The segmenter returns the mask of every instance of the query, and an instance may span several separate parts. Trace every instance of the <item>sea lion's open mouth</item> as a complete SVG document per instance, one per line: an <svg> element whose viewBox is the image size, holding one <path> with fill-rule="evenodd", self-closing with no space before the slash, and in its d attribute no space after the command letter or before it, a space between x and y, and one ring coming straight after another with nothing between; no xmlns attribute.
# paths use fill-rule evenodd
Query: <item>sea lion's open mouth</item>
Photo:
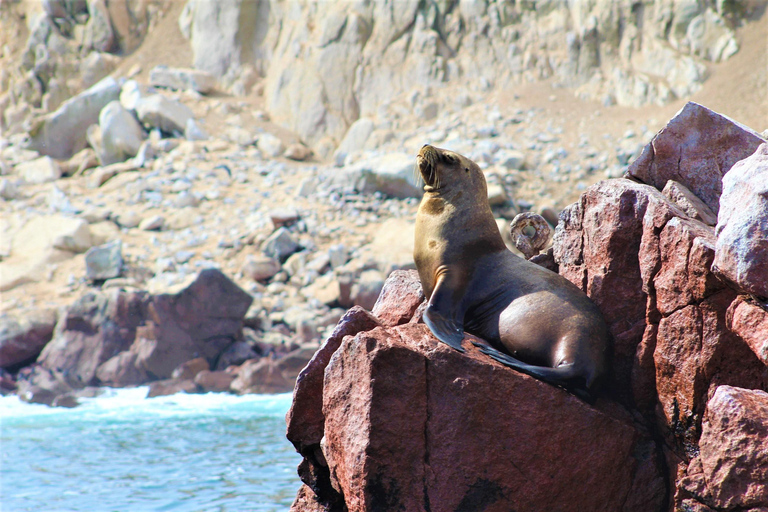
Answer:
<svg viewBox="0 0 768 512"><path fill-rule="evenodd" d="M417 165L422 178L425 183L425 191L431 191L439 187L439 181L437 173L437 167L440 157L440 153L438 149L428 144L422 147L417 156Z"/></svg>

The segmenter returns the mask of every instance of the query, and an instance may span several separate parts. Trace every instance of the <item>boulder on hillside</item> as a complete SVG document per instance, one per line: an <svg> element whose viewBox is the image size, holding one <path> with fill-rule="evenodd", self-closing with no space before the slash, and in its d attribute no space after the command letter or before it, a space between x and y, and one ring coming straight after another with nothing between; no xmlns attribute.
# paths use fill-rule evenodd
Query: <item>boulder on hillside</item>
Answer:
<svg viewBox="0 0 768 512"><path fill-rule="evenodd" d="M184 134L188 120L193 118L193 112L185 105L177 101L171 99L161 94L152 94L152 95L140 98L136 103L136 111L139 121L149 129L157 128L166 133L173 134L173 133Z"/></svg>
<svg viewBox="0 0 768 512"><path fill-rule="evenodd" d="M51 339L57 318L57 311L50 309L42 309L29 311L17 316L12 316L6 313L0 315L0 368L7 369L32 361L36 358Z"/></svg>
<svg viewBox="0 0 768 512"><path fill-rule="evenodd" d="M642 155L628 167L627 175L662 190L670 179L680 182L697 196L716 214L719 210L719 200L722 190L722 179L735 163L753 154L759 145L766 141L754 131L737 123L694 102L688 102L643 150Z"/></svg>
<svg viewBox="0 0 768 512"><path fill-rule="evenodd" d="M118 82L112 77L107 77L90 88L65 102L54 112L43 116L30 131L30 138L29 147L44 155L50 156L57 159L67 159L86 147L86 132L88 127L98 122L100 112L107 104L119 98L121 88Z"/></svg>
<svg viewBox="0 0 768 512"><path fill-rule="evenodd" d="M736 163L723 179L723 193L720 199L720 211L716 230L717 236L715 251L714 265L718 273L733 283L742 291L761 297L768 298L768 144L762 144L752 155Z"/></svg>
<svg viewBox="0 0 768 512"><path fill-rule="evenodd" d="M149 81L151 86L164 87L180 90L192 90L204 94L211 92L216 87L216 79L212 74L205 71L192 69L167 67L163 65L157 65L150 72Z"/></svg>
<svg viewBox="0 0 768 512"><path fill-rule="evenodd" d="M351 187L358 192L368 194L380 192L388 196L402 199L411 197L420 198L423 192L420 186L419 179L414 172L413 156L402 153L390 153L385 155L371 156L350 166L336 171L332 178L332 183L337 186L346 187Z"/></svg>
<svg viewBox="0 0 768 512"><path fill-rule="evenodd" d="M144 131L135 117L116 100L109 103L101 112L99 116L99 126L101 130L101 150L99 156L102 166L124 161L135 156L138 152L145 137Z"/></svg>

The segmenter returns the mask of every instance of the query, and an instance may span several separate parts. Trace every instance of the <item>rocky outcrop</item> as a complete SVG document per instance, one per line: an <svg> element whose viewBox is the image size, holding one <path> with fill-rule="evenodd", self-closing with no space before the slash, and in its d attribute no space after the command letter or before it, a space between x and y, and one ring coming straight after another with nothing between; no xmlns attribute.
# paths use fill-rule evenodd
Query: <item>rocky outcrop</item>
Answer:
<svg viewBox="0 0 768 512"><path fill-rule="evenodd" d="M218 358L241 334L243 319L252 299L218 270L209 269L201 272L192 283L175 293L150 295L145 292L127 292L113 289L100 293L89 293L64 310L51 339L37 359L39 370L23 378L30 388L45 388L48 382L58 382L74 390L93 385L127 386L146 383L159 379L193 380L198 372L214 367ZM56 389L49 390L55 395L63 392L58 383Z"/></svg>
<svg viewBox="0 0 768 512"><path fill-rule="evenodd" d="M300 491L294 509L334 510L346 505L348 510L398 509L413 510L479 508L490 510L523 509L660 510L666 490L655 445L625 410L606 400L593 407L562 390L502 367L472 348L463 355L438 342L424 325L398 314L385 325L365 311L352 308L299 377L288 417L288 437L305 458L298 470L306 487ZM416 272L397 272L388 282L377 308L415 311L423 298L418 293L398 295L392 291L414 289L419 285Z"/></svg>
<svg viewBox="0 0 768 512"><path fill-rule="evenodd" d="M286 433L304 459L298 470L305 486L299 492L293 510L367 510L379 507L413 510L461 509L463 503L482 504L488 509L675 510L735 510L765 507L765 414L768 371L765 332L768 321L768 305L760 298L740 294L744 289L721 268L713 269L718 247L710 204L719 205L723 174L749 191L752 174L738 169L761 169L762 150L754 151L762 139L725 118L690 104L682 112L693 119L681 124L679 114L645 150L656 156L630 178L598 182L561 213L552 250L556 270L585 291L601 310L614 338L610 378L593 408L562 391L498 366L476 353L459 354L436 342L424 325L419 325L421 296L416 273L398 272L388 280L372 315L352 309L298 378ZM699 155L673 169L665 165L663 154ZM565 461L578 471L561 474L553 462ZM618 453L630 464L618 468L611 458ZM766 208L756 205L747 217L760 218ZM741 253L760 261L758 249ZM589 441L586 432L600 432L599 440ZM719 137L730 134L735 138L715 144ZM544 484L539 475L555 475ZM575 451L559 453L565 445Z"/></svg>

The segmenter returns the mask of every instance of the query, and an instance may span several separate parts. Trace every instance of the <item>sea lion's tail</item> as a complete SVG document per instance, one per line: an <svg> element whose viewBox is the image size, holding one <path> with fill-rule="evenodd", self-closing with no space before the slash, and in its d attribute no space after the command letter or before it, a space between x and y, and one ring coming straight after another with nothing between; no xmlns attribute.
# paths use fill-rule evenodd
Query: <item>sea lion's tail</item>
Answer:
<svg viewBox="0 0 768 512"><path fill-rule="evenodd" d="M585 377L582 371L574 364L567 364L556 367L546 367L528 364L521 361L488 345L472 341L473 345L479 348L481 352L504 365L543 381L563 388L590 404L594 403L596 397L592 394L593 382Z"/></svg>

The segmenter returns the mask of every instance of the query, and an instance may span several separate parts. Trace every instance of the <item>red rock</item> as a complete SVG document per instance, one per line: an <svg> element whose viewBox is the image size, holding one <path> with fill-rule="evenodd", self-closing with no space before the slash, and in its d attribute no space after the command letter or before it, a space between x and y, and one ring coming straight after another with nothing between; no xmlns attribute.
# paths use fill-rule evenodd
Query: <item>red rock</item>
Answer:
<svg viewBox="0 0 768 512"><path fill-rule="evenodd" d="M99 383L104 385L116 387L144 384L150 380L145 371L136 365L137 354L130 350L126 350L109 359L97 368L96 377Z"/></svg>
<svg viewBox="0 0 768 512"><path fill-rule="evenodd" d="M230 390L230 386L235 377L233 374L225 371L218 371L202 370L194 377L194 383L204 392L226 392Z"/></svg>
<svg viewBox="0 0 768 512"><path fill-rule="evenodd" d="M192 379L185 379L181 380L177 379L167 379L165 380L156 381L151 383L148 391L147 398L170 395L182 392L187 393L198 393L199 389Z"/></svg>
<svg viewBox="0 0 768 512"><path fill-rule="evenodd" d="M286 436L294 445L299 452L303 454L306 448L319 444L323 436L324 416L322 410L322 404L324 372L332 355L336 352L345 336L355 335L360 332L367 331L379 326L378 319L358 305L348 310L338 323L331 335L314 355L310 361L297 377L292 405L286 416L287 430Z"/></svg>
<svg viewBox="0 0 768 512"><path fill-rule="evenodd" d="M720 201L721 209L718 218L716 252L713 270L737 286L739 290L761 297L768 297L768 144L762 144L753 155L737 163L723 180L723 193Z"/></svg>
<svg viewBox="0 0 768 512"><path fill-rule="evenodd" d="M722 179L735 163L751 155L764 140L755 132L696 103L688 102L652 140L644 149L640 157L628 167L627 175L662 190L670 178L681 183L696 195L716 214L719 209L719 200L722 189Z"/></svg>
<svg viewBox="0 0 768 512"><path fill-rule="evenodd" d="M51 339L57 319L56 311L44 309L26 312L18 318L4 313L0 318L0 369L12 368L35 360L45 346Z"/></svg>
<svg viewBox="0 0 768 512"><path fill-rule="evenodd" d="M631 375L639 343L645 330L648 293L653 291L652 278L661 266L658 235L670 218L686 215L655 188L623 179L617 179L598 183L587 190L576 203L563 210L554 238L553 255L559 266L559 273L584 290L601 310L614 338L614 355L611 367L613 375L609 387L620 396L628 397L633 393L630 389ZM653 390L645 390L643 394L652 394Z"/></svg>
<svg viewBox="0 0 768 512"><path fill-rule="evenodd" d="M735 296L732 290L723 290L698 304L687 306L662 319L659 324L654 357L656 368L656 387L664 418L664 425L668 432L675 437L689 457L695 454L700 428L701 419L706 403L708 391L712 385L726 384L760 388L768 387L768 368L757 359L744 342L727 329L726 313Z"/></svg>
<svg viewBox="0 0 768 512"><path fill-rule="evenodd" d="M197 374L205 370L210 370L210 367L207 361L203 358L196 358L185 362L178 366L172 373L171 377L172 379L185 380L194 379Z"/></svg>
<svg viewBox="0 0 768 512"><path fill-rule="evenodd" d="M67 372L69 382L77 388L99 383L96 375L100 366L116 355L130 347L134 340L136 330L146 317L146 294L126 292L113 289L103 293L89 293L79 299L65 310L56 327L52 339L44 348L38 359L42 367L50 370Z"/></svg>
<svg viewBox="0 0 768 512"><path fill-rule="evenodd" d="M715 226L717 222L717 215L700 199L681 183L670 179L664 187L662 193L684 211L691 219L698 220L710 226Z"/></svg>
<svg viewBox="0 0 768 512"><path fill-rule="evenodd" d="M372 312L384 326L396 326L407 322L413 317L416 310L424 300L424 296L417 270L394 270L386 280L377 301L373 307Z"/></svg>
<svg viewBox="0 0 768 512"><path fill-rule="evenodd" d="M709 401L703 423L701 440L699 445L701 465L708 490L711 495L711 506L720 509L768 507L768 393L758 390L750 390L721 385Z"/></svg>
<svg viewBox="0 0 768 512"><path fill-rule="evenodd" d="M463 355L438 342L424 325L409 324L387 329L379 328L344 339L325 370L323 401L325 441L320 456L327 465L329 477L350 511L371 510L659 510L663 504L665 489L656 465L654 444L641 436L621 408L606 402L595 409L564 391L499 365L473 348ZM293 404L294 423L298 421L302 412ZM301 447L312 444L298 438L293 443Z"/></svg>
<svg viewBox="0 0 768 512"><path fill-rule="evenodd" d="M745 296L739 296L731 305L728 312L728 328L745 341L750 348L765 365L768 365L768 311L764 308L750 301Z"/></svg>
<svg viewBox="0 0 768 512"><path fill-rule="evenodd" d="M146 324L138 329L136 335L136 346L131 348L137 355L136 364L154 378L168 378L176 367L193 358L202 357L211 362L240 336L244 317L252 301L251 297L217 269L202 270L192 284L177 294L166 294L153 296L149 304Z"/></svg>
<svg viewBox="0 0 768 512"><path fill-rule="evenodd" d="M240 368L235 379L231 382L230 389L234 392L239 394L260 393L284 393L292 390L294 386L293 381L284 376L275 362L271 357L265 357L260 359L246 361Z"/></svg>
<svg viewBox="0 0 768 512"><path fill-rule="evenodd" d="M666 224L659 236L659 249L661 257L660 267L653 280L656 296L656 306L661 315L667 315L687 305L699 302L725 286L712 273L710 269L715 253L715 238L713 229L697 221L678 218L672 218Z"/></svg>

